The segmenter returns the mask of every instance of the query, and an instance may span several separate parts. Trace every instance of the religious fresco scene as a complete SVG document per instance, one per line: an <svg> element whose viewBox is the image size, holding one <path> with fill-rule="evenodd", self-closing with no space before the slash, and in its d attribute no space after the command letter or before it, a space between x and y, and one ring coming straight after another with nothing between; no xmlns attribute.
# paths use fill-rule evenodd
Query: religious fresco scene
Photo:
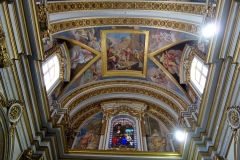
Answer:
<svg viewBox="0 0 240 160"><path fill-rule="evenodd" d="M58 100L60 100L68 93L74 89L85 84L99 80L119 78L127 78L143 80L149 81L171 89L183 96L185 95L179 88L155 63L148 59L146 69L146 78L135 77L130 74L121 75L120 77L117 74L109 77L103 77L102 72L102 66L107 64L107 68L109 71L116 70L130 70L142 72L143 68L144 60L143 56L145 35L141 34L121 33L110 33L106 35L105 47L107 48L107 59L106 64L102 64L103 60L102 58L94 62L91 62L96 55L88 50L68 41L75 40L93 49L101 54L102 50L101 45L101 30L108 30L113 29L117 30L122 29L132 29L149 30L149 40L148 53L155 52L164 47L182 40L196 38L196 36L181 32L162 29L144 27L128 26L114 26L110 27L100 27L76 29L59 33L52 35L56 38L60 38L63 37L67 43L71 60L71 79L76 79L70 85L64 84L67 88L58 96ZM162 65L164 63L167 70L172 74L175 79L179 79L178 75L179 73L179 63L184 44L182 44L182 48L180 47L176 48L173 54L171 50L167 50L168 54L164 51L165 55L173 55L174 58L167 56L162 57L162 53L157 54L156 60L161 56ZM89 63L93 64L87 68L84 67ZM184 90L186 90L185 85L182 85ZM79 76L80 70L81 74ZM77 74L78 76L74 78Z"/></svg>
<svg viewBox="0 0 240 160"><path fill-rule="evenodd" d="M80 127L79 132L74 141L72 149L98 149L100 138L100 133L102 125L102 113L99 113L94 116L93 116L83 123L84 124Z"/></svg>
<svg viewBox="0 0 240 160"><path fill-rule="evenodd" d="M125 26L115 27L117 26L113 26L111 27L99 27L89 28L75 29L55 34L54 35L54 36L58 36L76 40L96 50L97 51L101 52L101 38L100 34L101 30L118 29L133 29L148 30L150 31L149 40L149 50L148 54L159 49L165 46L180 40L186 39L197 38L197 37L186 33L175 31L168 30L164 29L160 29L144 27L138 27L134 26L134 27ZM112 43L118 43L111 39L115 42ZM121 38L120 40L117 41L121 41Z"/></svg>
<svg viewBox="0 0 240 160"><path fill-rule="evenodd" d="M143 70L144 56L144 51L145 45L144 47L145 41L145 35L143 34L123 33L107 33L106 35L106 39L107 57L106 55L107 61L107 70L130 70L141 71Z"/></svg>
<svg viewBox="0 0 240 160"><path fill-rule="evenodd" d="M71 69L71 74L70 79L73 79L80 71L82 69L89 63L91 59L93 59L96 55L88 50L78 45L73 43L67 42L66 45L67 45L70 59Z"/></svg>
<svg viewBox="0 0 240 160"><path fill-rule="evenodd" d="M145 119L146 124L145 122L146 135L147 145L148 151L163 152L171 152L172 150L171 145L169 141L166 136L169 131L167 130L165 126L164 126L160 123L154 118L146 114Z"/></svg>

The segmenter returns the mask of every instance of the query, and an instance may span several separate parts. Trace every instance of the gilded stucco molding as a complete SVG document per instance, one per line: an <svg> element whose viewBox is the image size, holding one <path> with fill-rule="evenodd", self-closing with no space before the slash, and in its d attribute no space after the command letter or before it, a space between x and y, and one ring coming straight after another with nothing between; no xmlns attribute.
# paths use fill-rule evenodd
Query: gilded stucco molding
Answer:
<svg viewBox="0 0 240 160"><path fill-rule="evenodd" d="M83 107L72 115L70 118L70 122L72 126L78 119L80 117L86 113L91 110L93 110L97 108L100 108L101 103L105 102L114 101L129 101L131 103L138 102L143 103L147 105L148 109L154 110L158 113L162 115L166 118L172 123L175 125L177 125L178 122L177 121L168 111L164 109L160 106L150 102L142 100L130 98L123 98L125 99L117 98L113 98L109 99L106 99L91 103Z"/></svg>
<svg viewBox="0 0 240 160"><path fill-rule="evenodd" d="M51 33L50 29L49 20L48 10L47 3L45 3L42 1L41 0L39 4L37 4L37 6L38 12L37 12L39 20L40 30L41 30L40 33L42 39L44 43L49 43L49 40L50 42L52 38L51 37Z"/></svg>
<svg viewBox="0 0 240 160"><path fill-rule="evenodd" d="M54 54L56 54L57 57L59 61L60 69L59 77L61 81L58 86L58 87L57 87L53 90L57 90L55 89L57 88L62 85L64 77L65 68L67 64L67 61L66 56L65 58L60 47L58 43L57 42L53 44L52 48L51 48L44 52L45 60L45 61Z"/></svg>
<svg viewBox="0 0 240 160"><path fill-rule="evenodd" d="M184 60L184 65L186 77L186 80L189 84L190 80L190 72L192 60L194 59L194 56L196 56L200 58L204 63L205 59L205 55L199 50L197 45L193 45L189 54L187 58L187 59ZM195 93L195 92L196 91L192 92Z"/></svg>
<svg viewBox="0 0 240 160"><path fill-rule="evenodd" d="M120 25L130 26L128 25L142 26L158 28L162 28L175 30L192 34L198 36L200 35L201 29L201 25L196 24L182 21L171 20L167 19L153 18L125 18L113 17L111 18L90 18L84 19L86 18L68 20L66 21L62 21L51 23L51 29L52 33L55 33L78 28L83 28L101 26L108 26Z"/></svg>
<svg viewBox="0 0 240 160"><path fill-rule="evenodd" d="M17 100L6 100L4 96L0 93L1 100L0 101L0 107L4 107L7 108L8 112L7 111L8 120L10 123L11 124L10 129L10 135L13 136L15 132L16 126L20 119L20 118L22 115L24 107L22 106L23 104L21 101Z"/></svg>
<svg viewBox="0 0 240 160"><path fill-rule="evenodd" d="M7 49L5 35L2 27L0 23L0 68L5 68L11 66L13 64L9 56Z"/></svg>
<svg viewBox="0 0 240 160"><path fill-rule="evenodd" d="M73 115L70 119L71 126L76 126L74 127L79 128L82 124L85 121L93 115L90 114L95 114L102 111L100 110L102 102L103 103L107 103L115 101L122 101L132 103L130 104L137 103L144 103L147 107L148 108L146 112L144 113L148 113L154 116L158 119L170 130L171 130L178 125L178 123L176 119L166 110L152 103L146 101L135 99L129 98L131 99L123 99L119 98L115 99L111 98L113 99L108 99L102 100L89 104L85 106ZM104 121L103 123L101 133L105 134ZM103 120L106 122L107 117L105 116L104 115ZM143 129L142 131L143 137L146 133ZM143 121L141 121L141 125L144 125Z"/></svg>
<svg viewBox="0 0 240 160"><path fill-rule="evenodd" d="M155 98L163 102L169 106L170 107L176 110L175 108L179 108L179 109L176 113L180 114L179 113L181 108L175 103L170 99L163 95L157 93L151 90L144 89L144 88L126 87L107 87L109 88L105 88L97 89L93 91L81 95L69 104L68 105L68 112L70 112L79 104L86 100L94 97L99 95L106 94L118 93L120 92L125 93L129 93L144 94ZM185 109L187 108L184 105Z"/></svg>
<svg viewBox="0 0 240 160"><path fill-rule="evenodd" d="M62 101L60 103L63 108L65 107L69 107L69 105L66 106L67 103L77 95L78 95L88 90L94 90L92 89L97 88L100 86L110 85L119 84L123 84L130 85L128 84L135 85L140 85L142 89L142 87L149 87L155 89L164 93L171 96L173 98L186 110L189 104L179 95L177 94L173 91L169 89L155 84L138 81L124 80L119 81L115 80L113 81L104 81L93 83L86 85L83 87L78 88L75 90L66 95ZM138 93L142 94L146 93L144 91L138 88ZM159 94L155 93L152 95L156 97ZM178 112L177 109L174 111L177 111L176 113L179 113L180 111L178 108ZM71 111L75 106L68 110ZM79 103L77 104L73 104L77 106ZM137 88L133 90L134 92ZM123 87L123 91L124 93L124 89ZM116 91L119 92L121 91ZM175 107L174 105L173 107Z"/></svg>
<svg viewBox="0 0 240 160"><path fill-rule="evenodd" d="M113 2L66 2L48 3L49 13L69 12L70 11L80 11L101 10L119 10L117 9L126 10L140 10L157 11L185 13L193 14L202 15L205 13L206 8L205 4L201 4L197 3L198 4L191 3L163 2L117 2L111 1Z"/></svg>

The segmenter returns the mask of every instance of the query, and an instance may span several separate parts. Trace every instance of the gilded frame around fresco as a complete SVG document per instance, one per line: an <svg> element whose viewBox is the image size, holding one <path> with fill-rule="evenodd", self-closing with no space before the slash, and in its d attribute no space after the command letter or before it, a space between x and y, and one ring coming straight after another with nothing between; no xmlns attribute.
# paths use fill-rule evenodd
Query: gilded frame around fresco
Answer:
<svg viewBox="0 0 240 160"><path fill-rule="evenodd" d="M146 78L147 67L148 53L148 49L149 35L149 31L145 30L141 30L125 29L116 29L118 30L112 29L114 30L102 30L101 33L101 39L102 53L101 51L102 56L102 60L103 64L102 69L102 75L103 77L118 76L133 76L142 78ZM112 34L115 33L124 33L137 34L141 34L145 35L144 50L143 66L143 70L142 71L126 70L114 70L108 71L107 68L107 49L106 38L107 34Z"/></svg>

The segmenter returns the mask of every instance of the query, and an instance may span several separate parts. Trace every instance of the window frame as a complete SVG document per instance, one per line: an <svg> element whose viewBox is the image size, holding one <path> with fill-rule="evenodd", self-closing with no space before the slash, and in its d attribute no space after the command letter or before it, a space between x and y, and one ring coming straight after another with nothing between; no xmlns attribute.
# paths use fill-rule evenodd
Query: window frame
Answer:
<svg viewBox="0 0 240 160"><path fill-rule="evenodd" d="M48 96L51 95L51 94L57 86L61 83L60 74L60 70L61 66L60 65L60 61L58 56L56 52L53 53L53 54L46 58L44 62L43 61L41 66L44 84L44 86L46 90ZM44 76L47 74L44 74L43 70L43 66L46 64L47 66L48 64L48 62L52 60L54 61L53 57L54 59L56 56L58 63L58 76L55 81L51 84L51 85L47 90L47 87ZM51 69L50 70L48 65L48 71L47 73L49 74L49 72ZM56 64L55 66L57 66Z"/></svg>
<svg viewBox="0 0 240 160"><path fill-rule="evenodd" d="M203 60L199 57L196 55L194 55L194 56L191 63L190 70L190 79L189 83L194 90L196 94L197 93L198 96L201 100L201 97L204 92L205 87L207 79L209 69L208 65L205 65ZM204 87L203 85L202 87L201 80L204 76L205 80ZM197 71L196 73L197 70L200 74L199 78L199 82L197 79L196 76ZM208 69L207 70L207 74L204 74L204 68ZM201 64L201 68L200 70L198 66L199 62ZM195 62L196 60L196 64ZM194 68L194 72L193 70Z"/></svg>

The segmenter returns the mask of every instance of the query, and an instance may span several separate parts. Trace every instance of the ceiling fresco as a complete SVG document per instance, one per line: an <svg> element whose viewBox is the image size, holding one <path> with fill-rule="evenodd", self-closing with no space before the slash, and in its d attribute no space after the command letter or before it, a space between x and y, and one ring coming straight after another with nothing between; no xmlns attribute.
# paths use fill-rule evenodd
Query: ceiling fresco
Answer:
<svg viewBox="0 0 240 160"><path fill-rule="evenodd" d="M145 27L125 26L114 26L110 27L100 27L79 29L75 29L56 34L53 37L58 41L63 41L66 43L71 61L71 80L69 83L65 83L58 93L52 96L59 101L67 94L76 88L94 81L109 79L117 79L121 78L126 79L136 79L148 81L168 88L176 92L183 97L190 100L189 94L185 84L180 84L179 79L179 66L182 53L186 44L196 43L197 37L186 33L175 31Z"/></svg>

